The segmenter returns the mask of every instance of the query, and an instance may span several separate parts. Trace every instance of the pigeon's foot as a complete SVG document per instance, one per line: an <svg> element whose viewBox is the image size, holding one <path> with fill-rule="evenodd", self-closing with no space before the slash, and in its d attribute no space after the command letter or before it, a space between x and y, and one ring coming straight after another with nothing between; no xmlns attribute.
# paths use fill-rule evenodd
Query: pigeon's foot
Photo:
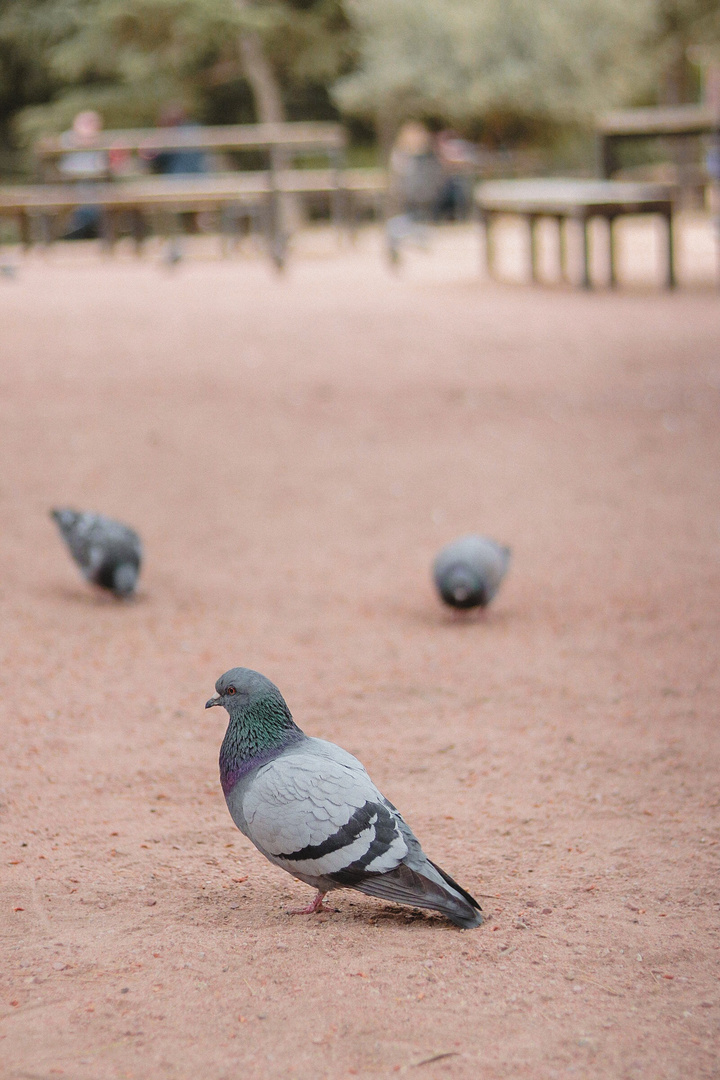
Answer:
<svg viewBox="0 0 720 1080"><path fill-rule="evenodd" d="M301 914L312 914L316 912L327 911L328 909L323 906L323 900L326 894L324 891L319 891L312 901L312 902L305 907L299 908L289 909L287 913L292 915Z"/></svg>

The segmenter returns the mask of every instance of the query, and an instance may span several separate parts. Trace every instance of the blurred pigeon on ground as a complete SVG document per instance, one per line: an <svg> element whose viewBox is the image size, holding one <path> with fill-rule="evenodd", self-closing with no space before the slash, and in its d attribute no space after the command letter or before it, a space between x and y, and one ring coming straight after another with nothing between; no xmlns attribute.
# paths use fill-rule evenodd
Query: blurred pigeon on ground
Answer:
<svg viewBox="0 0 720 1080"><path fill-rule="evenodd" d="M141 543L138 534L126 525L96 513L65 509L52 509L51 512L72 555L87 580L112 592L116 596L122 598L131 596L135 591L140 570L142 555Z"/></svg>
<svg viewBox="0 0 720 1080"><path fill-rule="evenodd" d="M438 911L458 927L471 928L483 923L481 910L475 899L426 857L417 839L393 805L379 792L358 759L331 742L306 736L297 726L278 688L263 675L239 666L228 671L216 681L217 697L210 698L205 707L222 705L231 717L220 752L220 777L229 811L236 825L270 861L318 891L310 905L293 913L307 914L321 910L325 893L343 887L402 904Z"/></svg>
<svg viewBox="0 0 720 1080"><path fill-rule="evenodd" d="M451 606L462 609L487 606L496 594L509 566L511 554L510 548L502 546L490 538L473 535L468 535L451 542L438 553L433 566L433 575L436 586L443 601Z"/></svg>

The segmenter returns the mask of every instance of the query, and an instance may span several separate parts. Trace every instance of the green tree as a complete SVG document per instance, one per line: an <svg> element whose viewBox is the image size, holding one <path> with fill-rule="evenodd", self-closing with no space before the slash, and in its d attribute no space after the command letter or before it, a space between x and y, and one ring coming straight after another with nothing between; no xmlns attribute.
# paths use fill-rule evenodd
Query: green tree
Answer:
<svg viewBox="0 0 720 1080"><path fill-rule="evenodd" d="M460 124L492 114L561 123L582 121L596 110L624 100L648 74L638 57L638 45L651 20L650 0L507 0L347 0L347 10L360 40L358 69L336 83L335 92L338 103L347 111L376 117L382 125L391 128L404 116L425 114Z"/></svg>
<svg viewBox="0 0 720 1080"><path fill-rule="evenodd" d="M653 0L652 15L646 37L646 45L653 58L653 67L657 77L655 92L662 103L674 104L692 101L696 97L698 80L696 67L693 62L693 53L704 52L706 61L714 54L715 64L720 63L720 2L716 0Z"/></svg>
<svg viewBox="0 0 720 1080"><path fill-rule="evenodd" d="M349 27L339 0L94 0L15 0L13 26L16 43L37 53L37 69L44 80L45 102L22 110L16 127L27 142L42 132L65 129L80 108L95 108L101 112L107 127L154 124L159 108L169 101L179 101L204 120L223 86L242 84L249 86L254 115L228 115L223 120L282 119L289 114L287 104L309 87L324 88L348 63ZM325 91L325 111L334 109Z"/></svg>

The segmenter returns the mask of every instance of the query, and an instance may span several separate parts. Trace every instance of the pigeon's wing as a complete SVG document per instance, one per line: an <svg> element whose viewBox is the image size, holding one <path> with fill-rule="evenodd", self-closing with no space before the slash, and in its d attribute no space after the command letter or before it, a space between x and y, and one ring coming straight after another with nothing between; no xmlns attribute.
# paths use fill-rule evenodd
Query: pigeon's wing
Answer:
<svg viewBox="0 0 720 1080"><path fill-rule="evenodd" d="M481 555L481 560L486 589L486 594L488 602L495 596L508 569L511 553L509 548L499 545L495 541L487 540L485 549Z"/></svg>
<svg viewBox="0 0 720 1080"><path fill-rule="evenodd" d="M133 555L139 560L142 554L140 538L136 532L128 526L102 515L92 515L92 521L88 527L88 538L89 542L106 548Z"/></svg>
<svg viewBox="0 0 720 1080"><path fill-rule="evenodd" d="M340 885L367 874L381 874L398 867L408 851L396 814L372 782L360 762L344 752L324 753L321 740L311 740L316 746L283 755L260 770L243 797L242 807L247 826L247 835L270 860L295 875L313 878L328 878Z"/></svg>
<svg viewBox="0 0 720 1080"><path fill-rule="evenodd" d="M86 513L81 516L76 529L77 541L76 559L88 579L106 587L115 588L113 570L120 565L127 563L139 570L142 554L140 539L137 533L127 526L101 515Z"/></svg>
<svg viewBox="0 0 720 1080"><path fill-rule="evenodd" d="M86 577L91 577L93 572L102 560L102 552L97 535L97 529L98 515L88 512L77 513L68 512L66 516L60 520L60 526L64 537L73 557Z"/></svg>

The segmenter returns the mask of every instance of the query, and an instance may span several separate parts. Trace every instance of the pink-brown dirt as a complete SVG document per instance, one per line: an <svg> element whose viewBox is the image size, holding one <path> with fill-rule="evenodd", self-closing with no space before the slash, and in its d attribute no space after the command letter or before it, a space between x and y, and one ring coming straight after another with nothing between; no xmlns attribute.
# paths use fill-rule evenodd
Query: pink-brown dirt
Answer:
<svg viewBox="0 0 720 1080"><path fill-rule="evenodd" d="M2 643L0 838L0 1075L4 1078L262 1080L408 1076L528 1080L559 1077L697 1080L717 1076L720 997L718 650L720 603L720 300L709 288L607 292L482 283L474 274L475 238L460 230L446 246L411 254L399 276L386 271L372 236L353 250L300 250L281 279L260 259L189 259L172 274L151 260L103 259L85 246L29 259L1 285L0 475ZM285 910L312 899L308 888L267 863L232 825L218 784L217 757L226 714L202 709L218 676L234 664L257 668L278 683L301 728L353 751L417 832L427 852L481 900L487 923L466 933L436 918L343 891L332 894L330 913L292 917ZM135 525L145 541L146 559L138 601L120 604L82 582L47 514L53 504L99 510ZM512 545L513 566L495 603L484 616L460 617L439 605L428 571L438 547L470 530Z"/></svg>

